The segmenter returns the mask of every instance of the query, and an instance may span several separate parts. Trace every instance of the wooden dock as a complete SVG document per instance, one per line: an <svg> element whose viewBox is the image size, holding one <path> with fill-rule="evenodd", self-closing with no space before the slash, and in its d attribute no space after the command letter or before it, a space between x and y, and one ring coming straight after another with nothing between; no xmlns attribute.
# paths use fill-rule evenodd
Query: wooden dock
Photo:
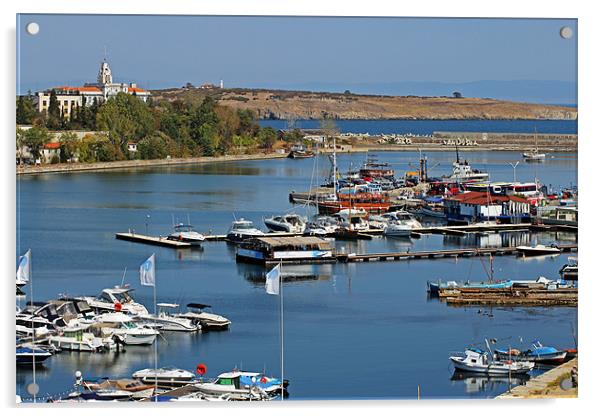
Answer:
<svg viewBox="0 0 602 416"><path fill-rule="evenodd" d="M512 288L489 289L471 288L460 288L439 290L439 298L446 301L448 306L462 306L471 305L494 306L557 306L578 307L578 288L549 289L541 288L537 289L518 287L513 286Z"/></svg>
<svg viewBox="0 0 602 416"><path fill-rule="evenodd" d="M453 258L464 257L471 257L481 255L492 255L496 256L503 255L515 255L519 253L516 247L501 247L497 248L464 248L445 250L419 251L414 251L383 253L349 254L340 253L336 255L339 262L360 262L383 261L393 261L419 259ZM577 251L577 243L570 245L562 245L557 247L563 252L568 252Z"/></svg>
<svg viewBox="0 0 602 416"><path fill-rule="evenodd" d="M146 244L166 247L177 248L191 248L197 246L187 242L178 241L174 240L170 240L166 237L160 237L150 236L128 232L126 233L116 233L116 239Z"/></svg>

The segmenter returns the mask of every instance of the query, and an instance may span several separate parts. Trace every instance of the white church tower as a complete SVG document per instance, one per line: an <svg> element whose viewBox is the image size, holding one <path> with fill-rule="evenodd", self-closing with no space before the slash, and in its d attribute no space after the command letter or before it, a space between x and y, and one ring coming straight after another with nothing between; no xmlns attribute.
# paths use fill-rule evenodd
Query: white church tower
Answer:
<svg viewBox="0 0 602 416"><path fill-rule="evenodd" d="M102 85L111 84L113 83L111 71L108 63L105 59L101 64L98 75L97 80L98 84Z"/></svg>

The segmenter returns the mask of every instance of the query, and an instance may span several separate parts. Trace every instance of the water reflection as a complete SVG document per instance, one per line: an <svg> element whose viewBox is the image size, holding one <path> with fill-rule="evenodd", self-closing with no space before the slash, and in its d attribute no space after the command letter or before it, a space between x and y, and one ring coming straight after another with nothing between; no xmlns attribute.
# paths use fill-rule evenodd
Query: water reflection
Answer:
<svg viewBox="0 0 602 416"><path fill-rule="evenodd" d="M520 385L524 385L530 378L528 374L522 375L502 375L498 376L477 374L477 373L464 372L456 370L450 379L452 385L460 384L464 386L465 392L469 394L489 392L497 396L504 390L509 390L514 387Z"/></svg>

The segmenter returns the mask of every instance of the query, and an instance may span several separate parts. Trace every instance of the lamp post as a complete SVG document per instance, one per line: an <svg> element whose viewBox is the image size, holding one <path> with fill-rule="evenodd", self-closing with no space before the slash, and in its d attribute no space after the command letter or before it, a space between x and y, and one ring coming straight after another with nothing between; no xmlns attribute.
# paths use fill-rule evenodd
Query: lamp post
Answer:
<svg viewBox="0 0 602 416"><path fill-rule="evenodd" d="M513 181L516 182L516 168L520 161L518 161L513 164L513 163L508 162L509 165L513 167Z"/></svg>

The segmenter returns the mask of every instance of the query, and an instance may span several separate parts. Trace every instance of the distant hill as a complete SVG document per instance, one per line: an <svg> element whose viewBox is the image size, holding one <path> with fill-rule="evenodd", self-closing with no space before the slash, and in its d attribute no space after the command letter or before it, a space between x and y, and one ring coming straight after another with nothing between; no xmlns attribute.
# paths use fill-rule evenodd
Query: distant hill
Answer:
<svg viewBox="0 0 602 416"><path fill-rule="evenodd" d="M152 91L154 100L181 100L194 102L202 100L206 96L211 96L221 104L238 109L251 109L260 119L319 119L324 118L347 119L577 119L577 107L524 103L484 98L453 98L448 96L421 96L364 95L360 94L259 89L178 88Z"/></svg>

